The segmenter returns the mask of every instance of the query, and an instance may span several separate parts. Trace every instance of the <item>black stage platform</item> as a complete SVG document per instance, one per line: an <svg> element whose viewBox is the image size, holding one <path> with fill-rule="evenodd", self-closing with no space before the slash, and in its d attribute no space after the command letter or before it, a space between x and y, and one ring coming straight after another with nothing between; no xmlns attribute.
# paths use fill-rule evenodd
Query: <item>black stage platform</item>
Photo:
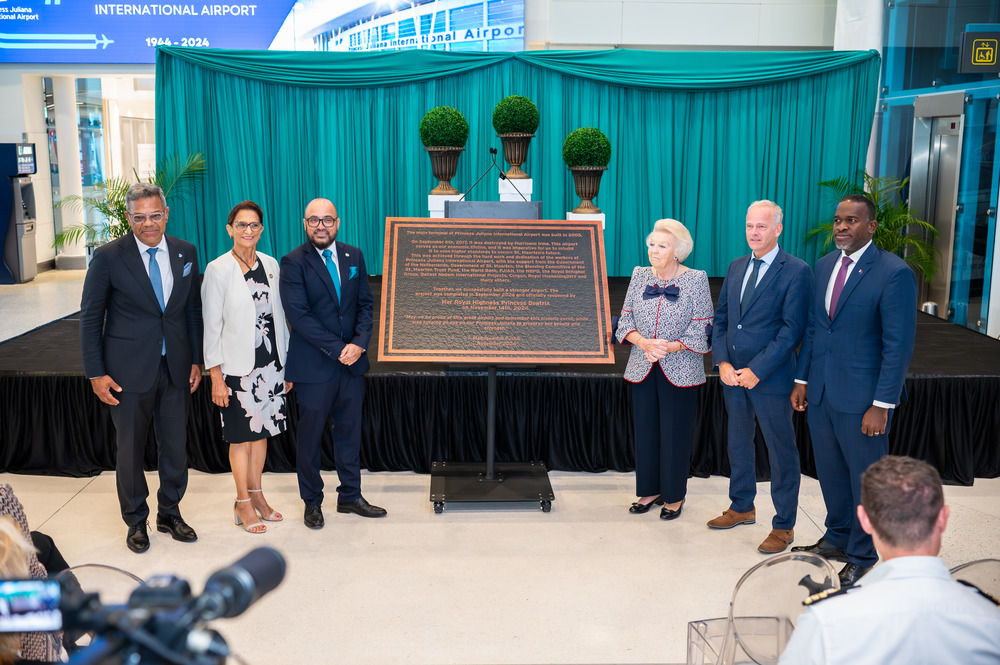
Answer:
<svg viewBox="0 0 1000 665"><path fill-rule="evenodd" d="M108 408L97 400L82 372L77 317L72 315L0 345L0 472L88 476L114 468L114 432ZM1000 342L927 315L918 314L916 349L907 381L908 401L897 408L889 438L892 452L926 459L938 468L947 482L969 485L975 477L1000 477ZM497 463L543 461L548 469L593 472L634 469L629 390L622 377L629 348L616 346L615 365L567 365L526 368L501 367L498 371ZM429 472L434 461L481 462L484 454L487 379L485 368L373 362L364 405L362 463L368 470ZM725 410L718 376L712 373L700 392L691 473L696 476L728 475ZM211 402L209 381L203 381L192 402L188 449L191 468L211 472L229 472L228 447L222 440L218 414ZM267 471L294 472L294 412L291 430L269 442ZM795 421L804 474L816 475L804 416L796 413ZM629 278L610 278L609 289L613 315L619 312ZM758 477L768 479L766 451L758 440ZM333 469L332 442L326 437L323 467ZM152 434L146 452L146 468L155 468ZM381 279L372 277L377 317ZM722 279L712 279L713 298L716 302Z"/></svg>

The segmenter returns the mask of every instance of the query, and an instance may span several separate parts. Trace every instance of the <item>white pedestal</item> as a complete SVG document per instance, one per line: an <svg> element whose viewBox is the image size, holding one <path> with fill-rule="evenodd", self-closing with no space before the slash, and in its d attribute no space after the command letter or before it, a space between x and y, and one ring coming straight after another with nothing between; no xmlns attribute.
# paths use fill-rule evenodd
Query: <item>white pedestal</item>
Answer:
<svg viewBox="0 0 1000 665"><path fill-rule="evenodd" d="M462 198L462 194L442 195L436 195L432 194L428 196L428 201L429 217L434 218L444 218L444 209L445 201L456 201Z"/></svg>
<svg viewBox="0 0 1000 665"><path fill-rule="evenodd" d="M508 179L498 179L498 185L500 201L513 201L532 200L533 178L512 180Z"/></svg>
<svg viewBox="0 0 1000 665"><path fill-rule="evenodd" d="M601 225L602 231L605 227L606 216L604 213L596 214L583 214L567 212L565 217L569 221L577 220L592 221L597 220L601 221Z"/></svg>

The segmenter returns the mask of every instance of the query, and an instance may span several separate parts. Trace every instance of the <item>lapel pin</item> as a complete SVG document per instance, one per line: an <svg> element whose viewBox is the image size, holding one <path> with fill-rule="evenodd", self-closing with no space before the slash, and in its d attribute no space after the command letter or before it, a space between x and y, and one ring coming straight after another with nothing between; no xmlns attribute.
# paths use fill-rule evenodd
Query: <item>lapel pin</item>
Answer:
<svg viewBox="0 0 1000 665"><path fill-rule="evenodd" d="M350 255L349 253L345 253L345 257L349 257Z"/></svg>

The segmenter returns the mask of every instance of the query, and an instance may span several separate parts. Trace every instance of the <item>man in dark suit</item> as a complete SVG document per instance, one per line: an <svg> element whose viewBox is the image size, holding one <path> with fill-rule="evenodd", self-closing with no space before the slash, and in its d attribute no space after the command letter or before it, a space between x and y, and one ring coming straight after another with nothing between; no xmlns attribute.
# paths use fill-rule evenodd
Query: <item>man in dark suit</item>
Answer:
<svg viewBox="0 0 1000 665"><path fill-rule="evenodd" d="M832 232L837 250L817 261L814 297L791 398L793 408L802 412L809 403L808 418L817 472L827 511L825 535L815 544L791 549L811 552L848 562L840 572L841 585L851 585L868 572L878 559L871 536L864 532L855 514L861 499L861 477L866 468L888 453L888 434L893 410L904 394L904 383L914 347L917 291L915 275L902 259L875 246L871 241L877 227L875 204L864 195L849 195L838 203Z"/></svg>
<svg viewBox="0 0 1000 665"><path fill-rule="evenodd" d="M138 183L128 190L125 203L132 232L97 249L87 272L81 301L80 330L84 369L95 394L110 407L116 430L118 495L123 518L128 526L127 547L138 553L149 549L147 491L142 459L151 421L158 445L159 479L157 529L184 543L198 538L179 513L179 503L187 486L186 425L190 394L196 390L201 380L202 344L202 322L196 247L190 243L164 234L169 213L162 190L154 184Z"/></svg>
<svg viewBox="0 0 1000 665"><path fill-rule="evenodd" d="M322 436L329 416L333 421L334 459L339 478L337 511L369 517L386 516L385 509L369 504L360 493L361 416L365 385L363 375L370 368L366 349L371 337L373 322L373 300L363 257L359 248L335 241L341 223L336 208L328 199L312 200L306 208L303 223L308 241L281 258L280 291L286 316L291 328L285 371L285 379L294 383L299 415L297 430L297 471L300 495L305 504L304 521L307 527L317 529L325 525L322 512L323 482L320 473Z"/></svg>
<svg viewBox="0 0 1000 665"><path fill-rule="evenodd" d="M733 260L725 277L713 325L713 362L719 371L728 417L728 451L730 463L730 507L707 524L712 529L729 529L741 524L754 524L756 516L754 502L756 491L755 454L755 421L760 424L770 459L772 500L775 510L771 532L757 549L764 554L784 551L793 540L800 478L799 456L792 424L792 409L787 397L794 384L795 354L805 331L812 291L812 272L805 262L784 252L777 244L783 228L783 212L777 204L764 200L750 204L746 218L746 237L753 254Z"/></svg>

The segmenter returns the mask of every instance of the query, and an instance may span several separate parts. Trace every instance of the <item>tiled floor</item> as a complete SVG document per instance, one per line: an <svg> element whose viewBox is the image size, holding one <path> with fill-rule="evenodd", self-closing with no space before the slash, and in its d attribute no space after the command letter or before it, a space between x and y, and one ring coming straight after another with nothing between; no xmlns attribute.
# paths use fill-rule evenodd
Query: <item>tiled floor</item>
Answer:
<svg viewBox="0 0 1000 665"><path fill-rule="evenodd" d="M704 523L727 506L727 478L691 479L684 514L672 523L659 520L655 512L636 517L625 512L635 486L632 474L550 474L556 497L550 514L531 506L448 506L436 516L428 499L429 477L408 473L364 474L365 496L391 511L386 519L370 520L326 510L327 527L317 532L304 528L294 474L271 475L264 480L271 503L287 516L262 535L249 535L233 525L231 509L234 491L229 476L193 473L181 511L201 536L195 544L182 544L152 530L150 552L136 556L124 546L125 528L118 516L113 473L87 479L0 475L0 482L10 482L24 504L32 527L53 536L70 564L99 562L123 568L141 577L170 572L190 581L197 594L208 576L259 545L275 546L288 561L285 582L239 617L212 624L249 663L275 665L314 662L366 665L397 663L682 663L686 657L686 625L689 620L725 616L733 587L743 573L764 558L755 548L767 534L772 513L765 483L759 486L758 523L721 532L708 530ZM1000 533L1000 478L945 489L953 513L942 556L949 565L998 554L997 537ZM795 542L811 543L820 536L824 512L817 482L804 477ZM325 474L328 487L336 483L334 474Z"/></svg>
<svg viewBox="0 0 1000 665"><path fill-rule="evenodd" d="M233 525L231 509L234 490L229 476L193 473L181 511L201 535L196 543L182 545L153 530L151 551L136 556L124 546L125 527L118 516L114 473L83 479L0 474L0 482L10 482L24 504L31 527L53 536L70 564L102 563L126 569L142 577L169 572L189 580L197 594L208 576L259 545L275 546L288 561L284 583L240 616L212 624L249 663L275 665L315 662L360 665L391 663L680 663L686 660L686 622L725 615L733 587L744 572L765 558L755 550L768 531L772 514L766 483L759 486L758 523L723 532L707 530L704 523L727 507L727 478L691 479L683 515L672 523L659 520L654 512L638 517L625 512L633 497L634 477L623 473L551 473L556 499L547 515L534 506L450 505L436 516L428 499L430 477L409 473L365 473L363 481L366 497L391 511L386 519L368 520L326 509L327 526L317 533L304 528L294 474L269 475L264 481L271 503L287 517L263 535L249 535ZM946 487L952 513L942 555L948 565L1000 554L1000 479L978 480L974 487ZM0 340L21 333L77 310L82 280L46 273L27 285L0 288ZM816 480L803 477L796 543L813 543L821 534L825 510ZM329 489L336 484L335 474L325 474ZM158 486L155 474L148 474L151 488Z"/></svg>
<svg viewBox="0 0 1000 665"><path fill-rule="evenodd" d="M52 270L40 273L32 280L20 285L0 285L0 342L20 335L60 318L79 311L85 270Z"/></svg>

